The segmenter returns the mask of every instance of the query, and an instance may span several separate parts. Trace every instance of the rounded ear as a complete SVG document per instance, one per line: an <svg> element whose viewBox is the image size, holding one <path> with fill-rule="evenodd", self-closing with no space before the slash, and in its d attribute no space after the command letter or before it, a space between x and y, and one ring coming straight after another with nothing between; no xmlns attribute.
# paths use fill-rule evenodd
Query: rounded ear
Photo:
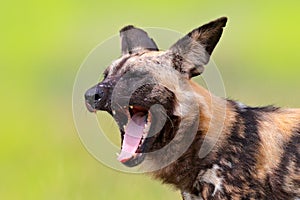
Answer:
<svg viewBox="0 0 300 200"><path fill-rule="evenodd" d="M222 17L193 30L174 44L169 50L173 56L173 63L174 67L182 73L187 74L189 78L199 75L203 72L204 68L203 65L207 64L213 51L219 40L221 36L223 31L223 27L225 27L227 21L227 17Z"/></svg>
<svg viewBox="0 0 300 200"><path fill-rule="evenodd" d="M131 25L125 27L120 30L121 44L122 54L130 54L145 50L158 51L158 48L153 39L150 38L146 32L141 29L135 27Z"/></svg>

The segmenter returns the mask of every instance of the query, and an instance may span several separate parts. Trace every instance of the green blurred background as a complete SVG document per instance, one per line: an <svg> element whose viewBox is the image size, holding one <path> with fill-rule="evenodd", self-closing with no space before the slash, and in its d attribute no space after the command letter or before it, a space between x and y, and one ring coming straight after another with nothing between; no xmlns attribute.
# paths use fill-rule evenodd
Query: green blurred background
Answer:
<svg viewBox="0 0 300 200"><path fill-rule="evenodd" d="M85 149L77 136L72 117L72 88L76 73L84 59L95 46L114 34L124 25L133 24L142 27L163 27L185 33L202 24L221 16L229 16L229 21L221 41L214 52L213 59L222 73L228 97L253 105L273 104L286 107L300 107L299 81L300 65L299 55L300 33L299 23L300 19L299 9L300 4L295 1L218 1L164 1L152 0L151 2L130 0L126 1L73 1L55 0L37 1L31 0L23 1L1 1L0 11L1 29L1 60L0 87L1 91L0 150L0 199L85 199L89 200L98 199L118 199L171 200L179 197L179 193L143 175L124 174L105 167L94 159Z"/></svg>

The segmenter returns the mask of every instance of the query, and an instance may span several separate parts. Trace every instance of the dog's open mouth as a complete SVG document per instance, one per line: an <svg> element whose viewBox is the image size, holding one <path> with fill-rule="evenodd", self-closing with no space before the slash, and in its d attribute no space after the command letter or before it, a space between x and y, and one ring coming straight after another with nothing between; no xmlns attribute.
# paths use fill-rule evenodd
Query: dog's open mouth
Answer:
<svg viewBox="0 0 300 200"><path fill-rule="evenodd" d="M121 131L122 137L122 144L121 151L118 157L118 160L125 165L131 167L135 166L141 163L144 159L145 155L144 155L149 131L151 124L151 113L146 109L140 106L129 106L126 114L128 118L127 123Z"/></svg>

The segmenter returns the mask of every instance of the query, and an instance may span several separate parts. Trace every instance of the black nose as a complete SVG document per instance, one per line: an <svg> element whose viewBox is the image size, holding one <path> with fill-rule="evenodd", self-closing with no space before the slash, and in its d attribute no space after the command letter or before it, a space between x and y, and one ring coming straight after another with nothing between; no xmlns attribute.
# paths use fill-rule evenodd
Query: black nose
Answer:
<svg viewBox="0 0 300 200"><path fill-rule="evenodd" d="M100 87L95 86L91 88L86 91L85 96L85 100L90 103L94 103L98 101L100 101L103 96L104 92L103 91Z"/></svg>
<svg viewBox="0 0 300 200"><path fill-rule="evenodd" d="M96 85L96 86L93 87L87 90L84 96L85 96L85 99L86 105L89 111L93 112L98 108L96 108L100 103L104 96L104 92L102 88Z"/></svg>

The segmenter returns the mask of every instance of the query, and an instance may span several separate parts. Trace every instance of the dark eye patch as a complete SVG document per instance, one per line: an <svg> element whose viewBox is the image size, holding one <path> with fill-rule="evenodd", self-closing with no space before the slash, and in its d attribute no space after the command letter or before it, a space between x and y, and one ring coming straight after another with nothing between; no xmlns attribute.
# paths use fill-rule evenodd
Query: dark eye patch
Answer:
<svg viewBox="0 0 300 200"><path fill-rule="evenodd" d="M149 73L143 70L137 70L133 68L130 68L130 67L125 71L124 75L125 73L128 77L143 78L148 77L149 79Z"/></svg>

